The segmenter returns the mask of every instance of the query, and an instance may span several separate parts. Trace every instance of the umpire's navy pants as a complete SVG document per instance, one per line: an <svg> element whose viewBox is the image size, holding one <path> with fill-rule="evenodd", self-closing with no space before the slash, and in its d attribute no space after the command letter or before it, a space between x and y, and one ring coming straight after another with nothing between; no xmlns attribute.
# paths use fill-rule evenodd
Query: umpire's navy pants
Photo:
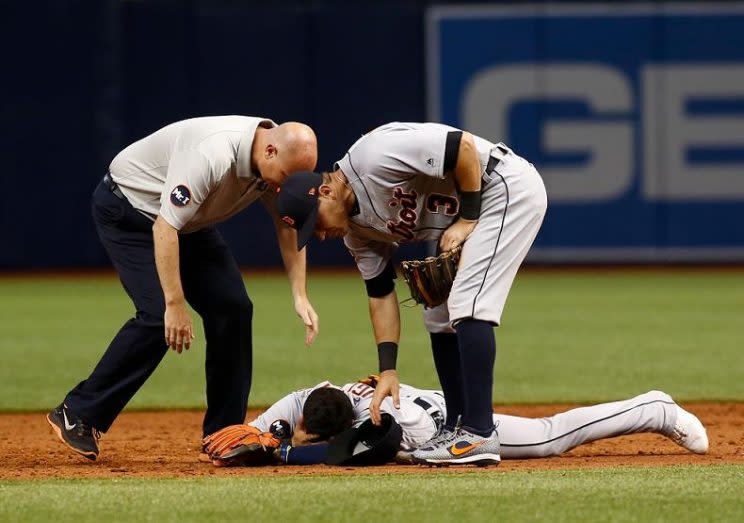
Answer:
<svg viewBox="0 0 744 523"><path fill-rule="evenodd" d="M119 275L123 286L135 305L136 313L118 332L90 376L71 390L65 401L67 407L84 420L102 432L107 431L117 416L158 365L168 350L164 332L164 297L155 265L152 222L132 207L126 199L120 199L102 182L93 193L92 212L99 236ZM207 410L203 424L204 435L209 434L225 426L244 422L252 372L252 306L236 263L228 247L216 229L208 228L194 233L179 235L181 278L186 300L202 318L206 343L206 388Z"/></svg>

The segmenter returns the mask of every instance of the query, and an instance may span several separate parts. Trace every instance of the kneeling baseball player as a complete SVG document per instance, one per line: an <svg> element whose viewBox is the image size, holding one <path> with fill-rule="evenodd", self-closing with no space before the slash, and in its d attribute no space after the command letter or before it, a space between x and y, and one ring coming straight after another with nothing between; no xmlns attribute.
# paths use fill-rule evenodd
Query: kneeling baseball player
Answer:
<svg viewBox="0 0 744 523"><path fill-rule="evenodd" d="M363 426L372 428L369 409L377 382L377 376L338 387L326 381L311 388L296 391L284 397L250 423L228 427L204 439L204 449L216 466L285 464L372 464L372 461L352 461L353 455L375 446L375 442L359 445L340 459L329 459L335 437ZM493 413L493 420L501 441L501 456L505 459L521 459L557 456L582 444L602 439L637 433L655 433L662 434L689 451L703 455L709 450L706 430L698 418L675 403L669 395L660 391L651 391L629 399L574 409L548 417L534 419ZM412 452L431 438L441 427L447 416L447 406L441 391L419 389L401 383L400 390L400 408L395 408L391 397L386 398L381 405L381 411L388 414L391 425L401 427L394 451L390 456L400 463L410 463ZM449 455L467 452L467 447L459 448L455 442L439 462L434 460L431 465L450 465ZM370 437L365 430L352 444ZM385 462L378 457L376 463Z"/></svg>

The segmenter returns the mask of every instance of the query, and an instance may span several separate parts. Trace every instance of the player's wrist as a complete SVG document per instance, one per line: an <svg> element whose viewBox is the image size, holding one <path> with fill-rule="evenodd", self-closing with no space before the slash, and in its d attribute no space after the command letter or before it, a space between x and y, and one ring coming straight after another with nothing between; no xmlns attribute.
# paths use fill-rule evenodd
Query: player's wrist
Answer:
<svg viewBox="0 0 744 523"><path fill-rule="evenodd" d="M479 219L481 211L481 191L459 191L460 209L460 219L471 221L476 221Z"/></svg>
<svg viewBox="0 0 744 523"><path fill-rule="evenodd" d="M377 345L378 350L379 370L381 374L387 371L395 371L396 367L398 350L398 344L394 342L382 342Z"/></svg>
<svg viewBox="0 0 744 523"><path fill-rule="evenodd" d="M275 459L279 462L285 464L288 462L290 453L293 448L291 442L283 441L278 447L274 449L273 454Z"/></svg>
<svg viewBox="0 0 744 523"><path fill-rule="evenodd" d="M174 296L165 298L165 303L166 307L176 307L185 306L185 297L182 295L179 296L178 295Z"/></svg>

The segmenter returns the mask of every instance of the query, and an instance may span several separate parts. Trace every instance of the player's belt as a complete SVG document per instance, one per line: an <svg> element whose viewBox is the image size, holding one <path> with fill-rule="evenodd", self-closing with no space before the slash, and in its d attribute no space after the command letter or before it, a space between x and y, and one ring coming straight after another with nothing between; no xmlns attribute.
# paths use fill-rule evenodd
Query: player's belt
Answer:
<svg viewBox="0 0 744 523"><path fill-rule="evenodd" d="M127 200L119 187L113 180L110 175L110 173L106 173L103 179L104 184L118 199Z"/></svg>
<svg viewBox="0 0 744 523"><path fill-rule="evenodd" d="M498 165L511 151L508 147L501 143L499 143L491 150L489 160L485 172L490 174L495 170Z"/></svg>
<svg viewBox="0 0 744 523"><path fill-rule="evenodd" d="M424 397L420 396L413 400L413 402L423 409L432 419L436 427L437 431L444 425L444 416L441 410L437 404L433 401L428 401ZM432 400L432 397L427 399Z"/></svg>

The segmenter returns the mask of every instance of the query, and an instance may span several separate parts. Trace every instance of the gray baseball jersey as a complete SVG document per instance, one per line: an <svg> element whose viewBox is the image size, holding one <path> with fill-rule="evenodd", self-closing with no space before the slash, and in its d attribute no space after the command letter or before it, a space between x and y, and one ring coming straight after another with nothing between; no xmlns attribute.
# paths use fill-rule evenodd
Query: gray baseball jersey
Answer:
<svg viewBox="0 0 744 523"><path fill-rule="evenodd" d="M454 178L444 172L447 135L459 129L436 123L410 123L394 122L378 128L360 138L335 165L343 172L356 196L360 212L351 219L351 229L344 240L358 264L364 280L377 276L383 269L399 242L434 240L455 220L459 210L459 202ZM478 137L474 138L484 171L494 144Z"/></svg>
<svg viewBox="0 0 744 523"><path fill-rule="evenodd" d="M444 400L442 392L418 389L404 384L400 387L401 410L395 408L390 397L382 401L381 410L390 414L403 428L403 447L407 449L414 448L430 439L444 421ZM249 423L263 431L268 431L271 423L277 420L286 420L293 429L299 421L306 399L314 389L325 387L336 387L343 391L351 402L355 416L354 425L358 426L370 417L369 408L374 392L372 387L361 382L348 383L339 388L326 381L313 387L293 392L277 402L253 421Z"/></svg>
<svg viewBox="0 0 744 523"><path fill-rule="evenodd" d="M626 400L578 408L544 418L525 418L495 413L493 417L499 435L502 459L521 459L559 455L579 445L600 439L635 433L651 432L669 435L676 422L676 405L670 396L660 391L652 391ZM413 450L433 437L446 415L446 405L440 391L418 389L401 383L400 394L400 409L394 408L389 397L382 403L381 410L390 413L401 426L403 434L402 450ZM272 422L285 419L293 429L300 419L305 401L312 391L320 387L336 387L346 393L353 405L356 427L370 417L368 407L375 389L363 383L348 383L339 388L327 381L310 388L300 390L285 396L249 424L263 431L268 431Z"/></svg>
<svg viewBox="0 0 744 523"><path fill-rule="evenodd" d="M445 167L449 134L459 130L442 124L393 122L378 128L360 138L336 165L346 177L357 199L359 212L351 218L349 231L344 240L355 260L364 279L371 279L383 271L399 243L406 241L437 240L458 215L459 203L454 177ZM547 206L547 199L541 178L533 166L502 143L495 144L479 137L473 136L482 171L482 194L481 217L473 232L463 246L460 267L447 303L425 312L425 321L429 332L453 332L452 324L460 319L473 318L499 325L505 301L516 273L539 229Z"/></svg>
<svg viewBox="0 0 744 523"><path fill-rule="evenodd" d="M251 149L257 126L273 127L277 124L267 118L238 116L216 116L190 119L173 123L132 144L120 152L113 160L110 166L111 177L117 183L132 206L153 220L160 214L173 227L183 232L192 232L227 219L236 214L264 195L274 196L268 185L251 168Z"/></svg>

